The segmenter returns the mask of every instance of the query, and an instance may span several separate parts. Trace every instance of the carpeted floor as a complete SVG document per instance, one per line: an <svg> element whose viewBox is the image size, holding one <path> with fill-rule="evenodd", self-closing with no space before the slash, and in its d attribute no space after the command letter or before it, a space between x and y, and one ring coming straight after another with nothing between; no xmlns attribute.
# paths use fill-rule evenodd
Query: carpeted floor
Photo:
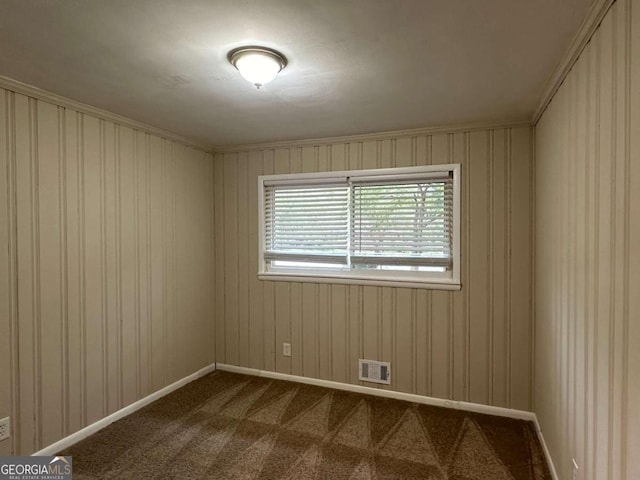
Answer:
<svg viewBox="0 0 640 480"><path fill-rule="evenodd" d="M363 480L367 479L538 480L551 479L532 424L528 422L471 413L294 383L215 371L101 431L62 453L73 456L74 479L253 479L330 479Z"/></svg>

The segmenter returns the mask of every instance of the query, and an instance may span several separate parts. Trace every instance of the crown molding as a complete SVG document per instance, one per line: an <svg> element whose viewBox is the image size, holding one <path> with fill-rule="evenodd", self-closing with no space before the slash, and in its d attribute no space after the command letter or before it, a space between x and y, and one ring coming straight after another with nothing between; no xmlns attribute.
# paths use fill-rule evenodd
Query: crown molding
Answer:
<svg viewBox="0 0 640 480"><path fill-rule="evenodd" d="M136 121L120 115L70 99L8 77L0 75L0 88L8 90L57 105L66 108L72 109L104 120L111 121L117 124L146 132L155 135L192 147L209 152L213 150L212 145L202 143L144 123Z"/></svg>
<svg viewBox="0 0 640 480"><path fill-rule="evenodd" d="M224 153L270 149L310 146L316 146L345 143L383 140L415 136L449 133L456 133L507 128L526 127L532 126L530 120L521 119L513 121L473 123L445 125L392 131L344 136L326 137L311 139L290 140L250 144L244 144L214 147L213 153Z"/></svg>
<svg viewBox="0 0 640 480"><path fill-rule="evenodd" d="M544 112L576 62L596 30L611 7L615 2L615 0L593 0L593 1L584 19L573 38L566 52L550 77L545 87L544 92L532 118L532 124L535 126L542 116Z"/></svg>

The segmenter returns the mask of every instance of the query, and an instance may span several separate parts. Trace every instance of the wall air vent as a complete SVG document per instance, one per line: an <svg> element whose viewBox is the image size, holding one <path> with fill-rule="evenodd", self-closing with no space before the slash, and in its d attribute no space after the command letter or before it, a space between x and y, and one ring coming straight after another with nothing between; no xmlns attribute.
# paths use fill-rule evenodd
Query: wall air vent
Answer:
<svg viewBox="0 0 640 480"><path fill-rule="evenodd" d="M371 360L359 359L359 380L383 384L390 384L390 378L391 374L389 362L380 362Z"/></svg>

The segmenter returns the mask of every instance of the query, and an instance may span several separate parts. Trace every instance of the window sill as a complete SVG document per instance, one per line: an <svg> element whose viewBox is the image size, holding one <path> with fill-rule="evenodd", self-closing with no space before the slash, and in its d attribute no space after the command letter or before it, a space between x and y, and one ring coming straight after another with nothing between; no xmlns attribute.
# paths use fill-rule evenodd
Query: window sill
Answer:
<svg viewBox="0 0 640 480"><path fill-rule="evenodd" d="M289 272L284 273L276 272L260 272L257 277L261 280L274 281L320 283L355 285L395 287L402 288L411 288L435 290L461 290L461 284L452 280L446 279L432 279L428 281L417 281L414 279L404 279L360 277L354 276L342 276L327 274L293 274Z"/></svg>

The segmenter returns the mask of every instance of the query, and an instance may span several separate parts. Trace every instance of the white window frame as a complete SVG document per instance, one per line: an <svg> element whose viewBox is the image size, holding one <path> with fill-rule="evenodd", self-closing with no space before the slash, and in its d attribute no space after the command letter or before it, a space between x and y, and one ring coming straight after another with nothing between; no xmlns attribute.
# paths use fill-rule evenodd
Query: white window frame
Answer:
<svg viewBox="0 0 640 480"><path fill-rule="evenodd" d="M443 164L439 165L358 170L292 174L264 175L258 177L258 209L259 227L258 278L261 280L299 282L329 283L448 290L460 290L460 252L461 164ZM453 229L451 250L453 262L451 272L408 272L389 270L312 270L308 268L298 268L270 267L264 259L265 235L264 210L264 182L289 183L293 184L325 182L331 179L343 180L347 177L378 177L382 180L400 175L445 173L453 172Z"/></svg>

